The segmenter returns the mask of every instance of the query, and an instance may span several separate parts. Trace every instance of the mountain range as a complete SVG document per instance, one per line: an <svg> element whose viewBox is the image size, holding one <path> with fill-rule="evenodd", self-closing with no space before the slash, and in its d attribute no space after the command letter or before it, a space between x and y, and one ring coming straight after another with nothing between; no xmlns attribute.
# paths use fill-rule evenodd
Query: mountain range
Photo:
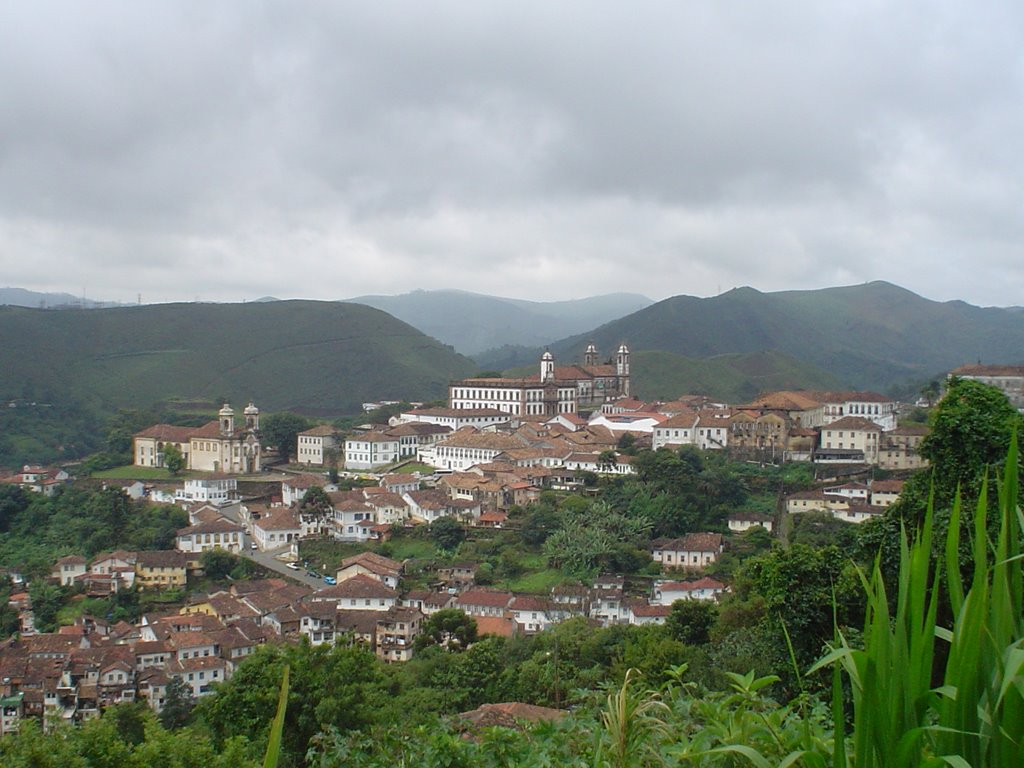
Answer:
<svg viewBox="0 0 1024 768"><path fill-rule="evenodd" d="M395 296L363 296L347 300L383 310L453 347L462 354L473 356L490 349L510 345L530 348L550 344L562 338L585 332L605 323L649 306L653 301L638 294L618 293L567 301L541 302L496 297L456 290L417 291Z"/></svg>
<svg viewBox="0 0 1024 768"><path fill-rule="evenodd" d="M559 360L581 359L585 346L593 340L601 350L612 351L625 340L633 351L655 350L703 360L725 354L748 354L776 351L831 375L844 387L885 391L910 387L944 374L964 363L1020 364L1024 359L1024 314L1013 309L981 308L960 301L936 302L889 283L879 281L860 285L816 290L763 293L751 288L739 288L708 299L677 295L585 333L559 341L549 347Z"/></svg>

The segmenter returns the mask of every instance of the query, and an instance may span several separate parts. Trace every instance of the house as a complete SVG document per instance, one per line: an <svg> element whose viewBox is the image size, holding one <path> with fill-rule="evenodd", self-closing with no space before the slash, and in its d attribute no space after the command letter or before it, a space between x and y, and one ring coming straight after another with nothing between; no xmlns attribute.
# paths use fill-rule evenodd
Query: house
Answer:
<svg viewBox="0 0 1024 768"><path fill-rule="evenodd" d="M773 523L771 517L759 513L749 512L740 512L729 515L728 522L729 531L737 533L742 533L754 527L761 527L770 533L773 527Z"/></svg>
<svg viewBox="0 0 1024 768"><path fill-rule="evenodd" d="M361 574L376 578L391 589L397 589L403 568L402 563L371 552L363 552L343 560L336 573L336 581L340 584L356 575Z"/></svg>
<svg viewBox="0 0 1024 768"><path fill-rule="evenodd" d="M853 482L849 482L842 485L823 488L825 496L838 496L852 501L867 502L870 496L869 486L865 483Z"/></svg>
<svg viewBox="0 0 1024 768"><path fill-rule="evenodd" d="M174 494L176 502L198 502L219 505L227 504L231 500L237 497L237 478L225 474L219 473L203 477L189 478L185 480L182 488L176 489Z"/></svg>
<svg viewBox="0 0 1024 768"><path fill-rule="evenodd" d="M508 608L514 597L513 593L484 589L471 589L459 595L455 606L470 616L479 617L504 617Z"/></svg>
<svg viewBox="0 0 1024 768"><path fill-rule="evenodd" d="M340 447L337 432L334 427L327 425L320 425L298 433L296 441L296 458L299 463L316 466L325 466L330 455Z"/></svg>
<svg viewBox="0 0 1024 768"><path fill-rule="evenodd" d="M68 586L72 585L77 577L87 573L87 560L83 557L76 555L68 555L57 560L51 574L51 578L56 579L61 586Z"/></svg>
<svg viewBox="0 0 1024 768"><path fill-rule="evenodd" d="M166 672L169 677L180 680L188 686L193 697L198 698L212 693L214 684L223 682L230 676L230 667L227 661L215 656L193 657L181 660L173 659L167 663Z"/></svg>
<svg viewBox="0 0 1024 768"><path fill-rule="evenodd" d="M407 492L421 489L421 481L418 474L410 474L390 473L383 475L380 479L379 484L382 489L400 496Z"/></svg>
<svg viewBox="0 0 1024 768"><path fill-rule="evenodd" d="M396 463L400 457L400 438L379 430L365 433L347 438L344 445L345 456L344 465L347 470L369 470Z"/></svg>
<svg viewBox="0 0 1024 768"><path fill-rule="evenodd" d="M673 539L659 539L652 542L652 556L655 561L661 563L665 569L679 568L698 569L714 563L723 550L722 535L715 533L691 533L682 537Z"/></svg>
<svg viewBox="0 0 1024 768"><path fill-rule="evenodd" d="M299 539L302 533L301 525L294 510L283 508L278 508L252 522L252 531L253 539L261 551L265 551L277 549Z"/></svg>
<svg viewBox="0 0 1024 768"><path fill-rule="evenodd" d="M653 427L652 436L652 449L656 450L662 447L677 447L696 444L697 429L700 419L699 414L695 410L684 409Z"/></svg>
<svg viewBox="0 0 1024 768"><path fill-rule="evenodd" d="M420 633L424 617L420 611L414 608L394 606L388 609L384 616L376 621L376 655L386 662L408 661L413 656L413 642Z"/></svg>
<svg viewBox="0 0 1024 768"><path fill-rule="evenodd" d="M392 427L385 431L386 436L399 439L399 459L417 458L421 449L435 444L446 437L453 429L448 426L423 422L404 422Z"/></svg>
<svg viewBox="0 0 1024 768"><path fill-rule="evenodd" d="M819 449L826 452L831 449L847 450L861 453L863 463L878 464L882 429L873 421L863 416L847 416L831 422L820 430Z"/></svg>
<svg viewBox="0 0 1024 768"><path fill-rule="evenodd" d="M420 451L420 460L437 468L458 471L463 471L474 465L489 462L503 452L525 447L524 441L520 438L509 434L490 432L481 432L471 429L463 429L450 435L433 446L430 452Z"/></svg>
<svg viewBox="0 0 1024 768"><path fill-rule="evenodd" d="M465 499L453 499L438 491L425 490L406 493L402 497L408 503L410 518L414 521L431 523L443 517L453 517L470 523L474 522L480 517L481 507L479 502Z"/></svg>
<svg viewBox="0 0 1024 768"><path fill-rule="evenodd" d="M642 626L649 625L663 625L671 611L671 605L650 604L642 600L626 600L627 621L629 624Z"/></svg>
<svg viewBox="0 0 1024 768"><path fill-rule="evenodd" d="M516 595L508 605L508 609L522 633L532 634L544 631L553 623L549 601L529 595Z"/></svg>
<svg viewBox="0 0 1024 768"><path fill-rule="evenodd" d="M189 526L178 530L176 534L176 549L183 552L199 553L212 549L220 549L238 554L244 551L246 546L246 537L244 529L239 525L223 518L212 522Z"/></svg>
<svg viewBox="0 0 1024 768"><path fill-rule="evenodd" d="M187 582L187 570L190 554L174 550L156 550L137 552L135 565L136 583L143 588L163 588L184 587Z"/></svg>
<svg viewBox="0 0 1024 768"><path fill-rule="evenodd" d="M871 482L870 491L870 503L874 506L885 507L890 505L897 500L904 487L904 481L900 480L875 480Z"/></svg>
<svg viewBox="0 0 1024 768"><path fill-rule="evenodd" d="M608 414L598 412L593 415L588 422L588 426L595 427L603 427L618 436L627 433L638 434L653 434L654 428L669 420L666 415L653 412L644 412Z"/></svg>
<svg viewBox="0 0 1024 768"><path fill-rule="evenodd" d="M396 590L388 586L375 576L359 573L337 584L318 591L309 597L308 602L333 602L339 610L366 610L385 611L398 603L398 594Z"/></svg>
<svg viewBox="0 0 1024 768"><path fill-rule="evenodd" d="M892 470L905 469L918 469L927 466L928 462L920 453L921 444L930 432L930 427L922 424L905 424L883 434L879 456L879 466L884 469Z"/></svg>
<svg viewBox="0 0 1024 768"><path fill-rule="evenodd" d="M673 581L655 582L652 602L665 606L671 606L676 600L714 600L726 590L726 585L712 578L706 577L693 581Z"/></svg>

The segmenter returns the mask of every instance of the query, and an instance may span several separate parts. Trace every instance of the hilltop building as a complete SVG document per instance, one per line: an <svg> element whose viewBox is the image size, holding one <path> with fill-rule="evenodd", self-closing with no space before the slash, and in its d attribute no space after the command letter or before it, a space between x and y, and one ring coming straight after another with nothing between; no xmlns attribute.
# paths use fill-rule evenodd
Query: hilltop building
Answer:
<svg viewBox="0 0 1024 768"><path fill-rule="evenodd" d="M538 373L524 378L471 378L449 383L449 402L452 409L495 409L517 416L554 417L558 415L600 408L604 403L630 394L630 353L626 344L621 344L615 355L614 362L601 364L596 347L592 342L586 349L583 365L557 366L551 351L545 351L541 358Z"/></svg>
<svg viewBox="0 0 1024 768"><path fill-rule="evenodd" d="M182 453L187 469L232 474L242 474L260 471L259 409L251 402L243 411L245 426L236 425L234 410L226 402L218 414L218 419L197 428L158 424L137 433L133 438L134 466L164 467L164 447L174 445Z"/></svg>

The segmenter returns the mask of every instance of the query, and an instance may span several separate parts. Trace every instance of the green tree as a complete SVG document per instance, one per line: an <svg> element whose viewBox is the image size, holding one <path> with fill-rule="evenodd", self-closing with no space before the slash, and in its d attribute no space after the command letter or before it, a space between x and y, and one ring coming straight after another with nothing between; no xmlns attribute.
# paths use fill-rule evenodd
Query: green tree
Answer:
<svg viewBox="0 0 1024 768"><path fill-rule="evenodd" d="M177 475L185 468L186 462L182 452L173 443L168 443L163 446L163 463L165 468L173 475Z"/></svg>
<svg viewBox="0 0 1024 768"><path fill-rule="evenodd" d="M702 645L710 641L710 632L717 619L718 613L717 605L710 601L698 600L677 600L672 604L669 616L666 619L665 628L670 637L688 645Z"/></svg>
<svg viewBox="0 0 1024 768"><path fill-rule="evenodd" d="M161 724L168 730L174 730L184 727L190 720L192 711L195 706L196 702L192 695L191 688L180 678L172 677L166 687L164 705L159 716Z"/></svg>
<svg viewBox="0 0 1024 768"><path fill-rule="evenodd" d="M260 430L263 444L276 449L281 457L287 461L297 453L297 434L310 428L311 424L309 420L297 414L286 412L274 413L261 419Z"/></svg>
<svg viewBox="0 0 1024 768"><path fill-rule="evenodd" d="M438 611L432 614L422 626L421 634L416 638L415 644L418 650L435 645L450 651L462 651L477 640L477 625L475 620L459 609L451 608Z"/></svg>
<svg viewBox="0 0 1024 768"><path fill-rule="evenodd" d="M299 506L300 516L311 518L317 531L325 530L328 520L334 515L334 508L328 493L320 486L311 486L303 496Z"/></svg>
<svg viewBox="0 0 1024 768"><path fill-rule="evenodd" d="M222 581L232 572L238 562L238 557L230 552L219 548L212 548L201 553L200 560L203 570L207 577L215 581Z"/></svg>
<svg viewBox="0 0 1024 768"><path fill-rule="evenodd" d="M955 378L950 380L945 396L932 412L930 420L932 431L922 442L919 453L931 463L937 506L950 504L959 485L967 502L976 500L984 472L1000 465L1005 459L1013 431L1024 432L1022 418L1004 394L996 388L973 380Z"/></svg>
<svg viewBox="0 0 1024 768"><path fill-rule="evenodd" d="M438 547L446 551L455 551L466 537L465 527L459 521L452 517L446 516L438 519L430 525L430 534L432 539Z"/></svg>

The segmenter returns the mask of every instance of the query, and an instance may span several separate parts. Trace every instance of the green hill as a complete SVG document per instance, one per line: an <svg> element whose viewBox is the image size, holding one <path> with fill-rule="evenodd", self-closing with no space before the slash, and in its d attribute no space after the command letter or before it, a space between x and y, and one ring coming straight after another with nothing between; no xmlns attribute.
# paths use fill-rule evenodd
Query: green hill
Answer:
<svg viewBox="0 0 1024 768"><path fill-rule="evenodd" d="M174 304L102 309L49 311L0 306L0 397L59 402L63 397L109 410L118 407L137 407L171 399L253 401L268 412L288 409L311 414L332 415L357 412L362 402L373 399L433 399L445 396L447 381L473 372L472 362L399 320L370 307L332 302L290 301L243 304Z"/></svg>
<svg viewBox="0 0 1024 768"><path fill-rule="evenodd" d="M593 339L600 349L613 349L624 339L633 351L658 350L694 358L707 358L725 354L747 354L774 350L830 373L845 387L885 390L941 375L958 365L979 360L989 363L1016 363L1024 359L1024 314L1006 309L974 307L963 302L933 302L889 283L875 282L863 285L808 291L765 293L744 287L712 298L675 296L584 334L553 344L552 350L561 360L580 359L587 343Z"/></svg>

